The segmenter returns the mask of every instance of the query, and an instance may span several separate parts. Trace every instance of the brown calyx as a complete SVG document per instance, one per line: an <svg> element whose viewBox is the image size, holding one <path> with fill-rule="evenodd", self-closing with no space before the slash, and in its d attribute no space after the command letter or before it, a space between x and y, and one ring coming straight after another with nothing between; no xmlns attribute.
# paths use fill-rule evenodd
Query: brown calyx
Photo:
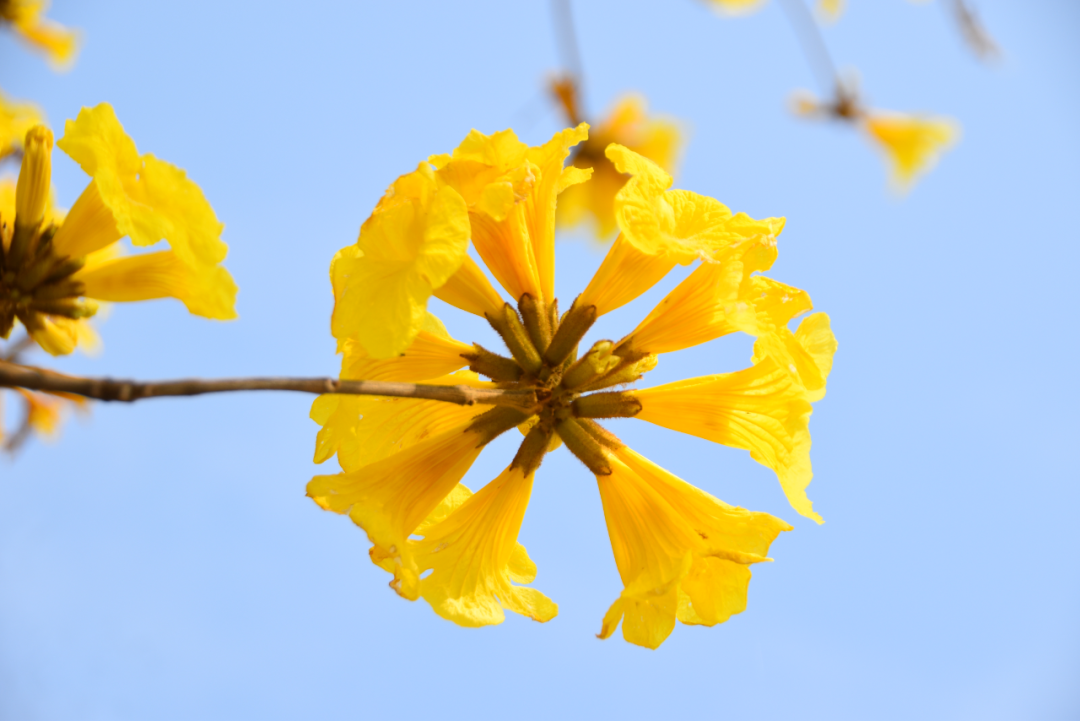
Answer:
<svg viewBox="0 0 1080 721"><path fill-rule="evenodd" d="M85 265L85 259L59 255L54 252L52 240L58 228L55 224L30 226L19 225L17 217L12 223L0 218L0 337L8 338L16 318L31 332L42 329L45 315L60 316L73 319L91 317L96 311L96 306L79 299L85 291L84 285L71 277Z"/></svg>
<svg viewBox="0 0 1080 721"><path fill-rule="evenodd" d="M488 377L501 388L531 390L536 394L537 404L531 413L502 408L488 411L476 417L468 430L478 434L482 446L510 429L536 417L510 465L529 475L539 467L556 434L571 452L596 475L611 474L610 452L624 446L615 436L596 423L595 418L631 417L640 412L641 403L629 392L586 393L630 382L641 375L631 377L627 372L643 355L618 348L610 341L599 341L579 358L578 345L597 318L596 306L581 306L577 302L560 318L555 300L549 305L525 293L515 307L507 303L495 317L488 316L488 320L506 344L510 358L476 345L474 353L464 354L474 372Z"/></svg>

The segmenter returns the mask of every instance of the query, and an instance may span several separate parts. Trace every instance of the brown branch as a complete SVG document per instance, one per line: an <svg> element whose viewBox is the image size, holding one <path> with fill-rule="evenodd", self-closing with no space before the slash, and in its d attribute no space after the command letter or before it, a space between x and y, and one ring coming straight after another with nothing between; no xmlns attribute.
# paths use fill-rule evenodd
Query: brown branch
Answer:
<svg viewBox="0 0 1080 721"><path fill-rule="evenodd" d="M476 404L506 406L530 411L536 404L535 392L531 390L508 390L476 388L464 385L427 385L410 383L322 378L250 378L207 380L196 379L150 382L52 375L35 369L0 362L0 386L17 387L33 390L68 393L98 400L130 402L147 398L196 395L237 391L287 391L322 394L368 395L432 400L464 405Z"/></svg>

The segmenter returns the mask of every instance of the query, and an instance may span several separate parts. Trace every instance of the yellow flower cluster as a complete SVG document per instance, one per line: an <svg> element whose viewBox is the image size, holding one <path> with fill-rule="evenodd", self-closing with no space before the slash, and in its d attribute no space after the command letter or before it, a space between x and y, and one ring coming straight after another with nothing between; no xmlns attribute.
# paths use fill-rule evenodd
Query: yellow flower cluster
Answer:
<svg viewBox="0 0 1080 721"><path fill-rule="evenodd" d="M745 609L751 565L766 560L771 541L790 526L778 518L729 505L671 474L629 448L599 422L606 418L632 417L751 452L751 457L775 471L794 509L820 522L805 492L811 479L809 422L811 403L823 397L836 345L826 314L809 314L793 332L788 322L812 308L807 293L757 274L772 267L783 219L755 220L703 195L671 189L672 179L659 165L617 143L606 146L605 159L628 181L614 193L611 212L620 233L590 283L563 313L554 295L555 233L558 196L592 182L590 170L565 164L573 146L587 140L586 124L559 132L546 144L530 148L508 130L488 136L473 130L451 154L434 156L392 184L362 227L357 243L339 251L330 269L335 298L332 328L342 354L342 379L377 379L532 391L536 402L529 410L497 405L485 411L425 400L326 395L315 400L310 416L321 425L314 460L324 462L336 454L343 472L312 478L307 493L321 508L348 516L367 533L372 561L392 575L391 587L406 600L426 599L439 615L467 627L500 623L506 609L543 622L557 615L557 604L530 586L538 569L517 541L535 476L546 454L563 445L595 476L623 589L604 617L599 636L606 638L621 624L627 641L656 649L679 622L712 626ZM749 368L643 389L631 387L665 355L736 332L757 337ZM697 265L629 334L580 346L597 319L641 296L677 265ZM506 344L503 352L455 340L426 308L431 295L486 320ZM517 427L525 436L505 471L475 494L460 482L489 441ZM470 244L510 302L468 253Z"/></svg>
<svg viewBox="0 0 1080 721"><path fill-rule="evenodd" d="M51 155L54 135L46 126L36 125L27 130L18 182L0 181L0 338L7 338L18 321L41 347L53 355L68 354L92 336L84 320L96 313L97 301L129 302L168 297L180 299L193 314L216 319L234 318L235 283L222 265L228 247L219 239L223 228L197 185L188 179L184 171L149 154L140 154L107 103L81 110L77 119L66 124L64 137L57 143L92 179L66 215L53 207L51 200ZM135 246L150 246L167 239L170 250L121 257L118 241L127 236Z"/></svg>

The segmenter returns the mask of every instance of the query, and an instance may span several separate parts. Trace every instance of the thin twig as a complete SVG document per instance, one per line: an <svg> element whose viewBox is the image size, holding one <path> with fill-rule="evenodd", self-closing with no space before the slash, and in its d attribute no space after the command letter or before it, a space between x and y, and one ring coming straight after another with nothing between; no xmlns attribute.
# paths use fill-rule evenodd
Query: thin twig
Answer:
<svg viewBox="0 0 1080 721"><path fill-rule="evenodd" d="M816 21L803 0L782 0L781 4L797 37L804 56L821 85L821 90L826 97L835 93L843 91L839 76Z"/></svg>
<svg viewBox="0 0 1080 721"><path fill-rule="evenodd" d="M569 0L552 0L552 6L560 57L562 63L568 72L580 85L583 75L582 64Z"/></svg>
<svg viewBox="0 0 1080 721"><path fill-rule="evenodd" d="M19 387L35 390L68 393L98 400L130 402L153 397L187 396L236 391L289 391L316 394L339 394L380 396L432 400L464 405L478 404L508 406L529 410L536 405L536 394L530 390L482 389L464 385L449 386L362 380L340 380L332 378L250 378L208 380L194 379L150 382L52 375L37 369L0 363L0 386Z"/></svg>

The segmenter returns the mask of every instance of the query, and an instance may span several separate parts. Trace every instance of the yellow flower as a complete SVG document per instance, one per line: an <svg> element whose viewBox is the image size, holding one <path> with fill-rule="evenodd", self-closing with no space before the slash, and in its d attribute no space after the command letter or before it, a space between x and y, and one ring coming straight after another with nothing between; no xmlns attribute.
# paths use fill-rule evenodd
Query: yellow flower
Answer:
<svg viewBox="0 0 1080 721"><path fill-rule="evenodd" d="M594 171L590 182L569 187L559 200L557 219L558 227L571 227L586 221L590 215L594 224L595 237L601 241L608 241L617 227L612 207L616 195L627 179L603 153L611 143L617 143L653 161L669 173L673 173L681 142L679 127L674 121L664 118L649 118L645 98L631 95L619 100L603 122L596 128L573 156L573 166L581 168L590 168Z"/></svg>
<svg viewBox="0 0 1080 721"><path fill-rule="evenodd" d="M36 106L30 103L22 103L11 100L0 91L0 162L8 156L21 150L27 131L32 127L43 122L43 116L41 110Z"/></svg>
<svg viewBox="0 0 1080 721"><path fill-rule="evenodd" d="M812 308L806 293L756 274L772 266L783 219L754 220L706 197L670 188L672 178L655 163L615 143L605 152L613 167L631 177L615 195L612 212L621 232L590 284L563 315L553 295L555 201L560 192L589 176L576 167L563 167L570 145L585 139L584 127L563 131L542 147L528 148L509 131L488 136L473 131L452 154L430 158L434 168L419 169L430 188L452 187L466 204L472 245L514 304L505 301L475 262L440 256L441 274L450 278L432 294L461 309L485 317L506 343L507 355L454 340L436 318L426 313L408 345L391 357L378 357L355 336L339 340L344 354L341 377L533 390L537 403L527 411L498 405L484 412L429 400L319 397L310 414L320 426L314 460L321 463L336 454L343 472L312 478L306 492L321 508L348 516L368 534L372 562L392 574L391 587L406 600L426 599L438 614L466 627L500 623L506 609L542 622L557 615L556 604L529 586L538 571L517 539L535 478L545 454L563 445L596 476L623 589L604 617L600 636L607 638L621 624L627 641L655 649L677 623L714 625L745 609L750 564L766 561L769 545L789 524L766 514L732 507L665 471L627 447L597 422L605 418L634 417L743 450L775 472L796 511L820 521L804 492L811 478L808 422L812 401L822 396L836 346L825 314L811 315L792 333L787 322ZM751 368L642 390L626 389L656 365L657 357L738 331L758 337ZM578 344L597 318L643 294L677 264L701 263L635 329L618 341L601 340L579 352ZM461 481L489 441L516 427L525 437L505 471L474 495ZM352 299L334 272L337 316ZM357 253L351 273L366 274L365 255ZM392 308L401 290L388 286L383 293ZM407 287L414 281L400 274L390 281ZM398 317L399 330L413 321L411 313Z"/></svg>
<svg viewBox="0 0 1080 721"><path fill-rule="evenodd" d="M49 5L48 0L0 0L0 19L11 25L12 30L26 42L45 53L52 65L58 69L67 69L72 65L78 50L79 34L43 17Z"/></svg>
<svg viewBox="0 0 1080 721"><path fill-rule="evenodd" d="M941 153L951 147L959 135L959 126L950 119L878 113L872 113L865 119L865 130L885 153L890 165L892 182L897 189L905 190L911 187L916 178L933 167Z"/></svg>
<svg viewBox="0 0 1080 721"><path fill-rule="evenodd" d="M817 7L817 13L819 18L826 23L836 22L845 10L846 0L819 0Z"/></svg>
<svg viewBox="0 0 1080 721"><path fill-rule="evenodd" d="M221 265L228 248L219 238L223 228L197 185L182 170L149 154L140 155L108 104L83 109L76 120L66 122L65 137L57 143L92 179L65 217L53 210L50 198L52 132L38 124L27 133L18 184L0 183L0 215L4 219L0 263L0 336L7 339L17 319L41 347L53 355L69 354L86 334L79 321L94 314L97 301L129 302L168 297L180 299L193 314L221 320L234 318L235 282ZM170 250L119 257L117 242L127 235L135 246L149 246L168 239Z"/></svg>

